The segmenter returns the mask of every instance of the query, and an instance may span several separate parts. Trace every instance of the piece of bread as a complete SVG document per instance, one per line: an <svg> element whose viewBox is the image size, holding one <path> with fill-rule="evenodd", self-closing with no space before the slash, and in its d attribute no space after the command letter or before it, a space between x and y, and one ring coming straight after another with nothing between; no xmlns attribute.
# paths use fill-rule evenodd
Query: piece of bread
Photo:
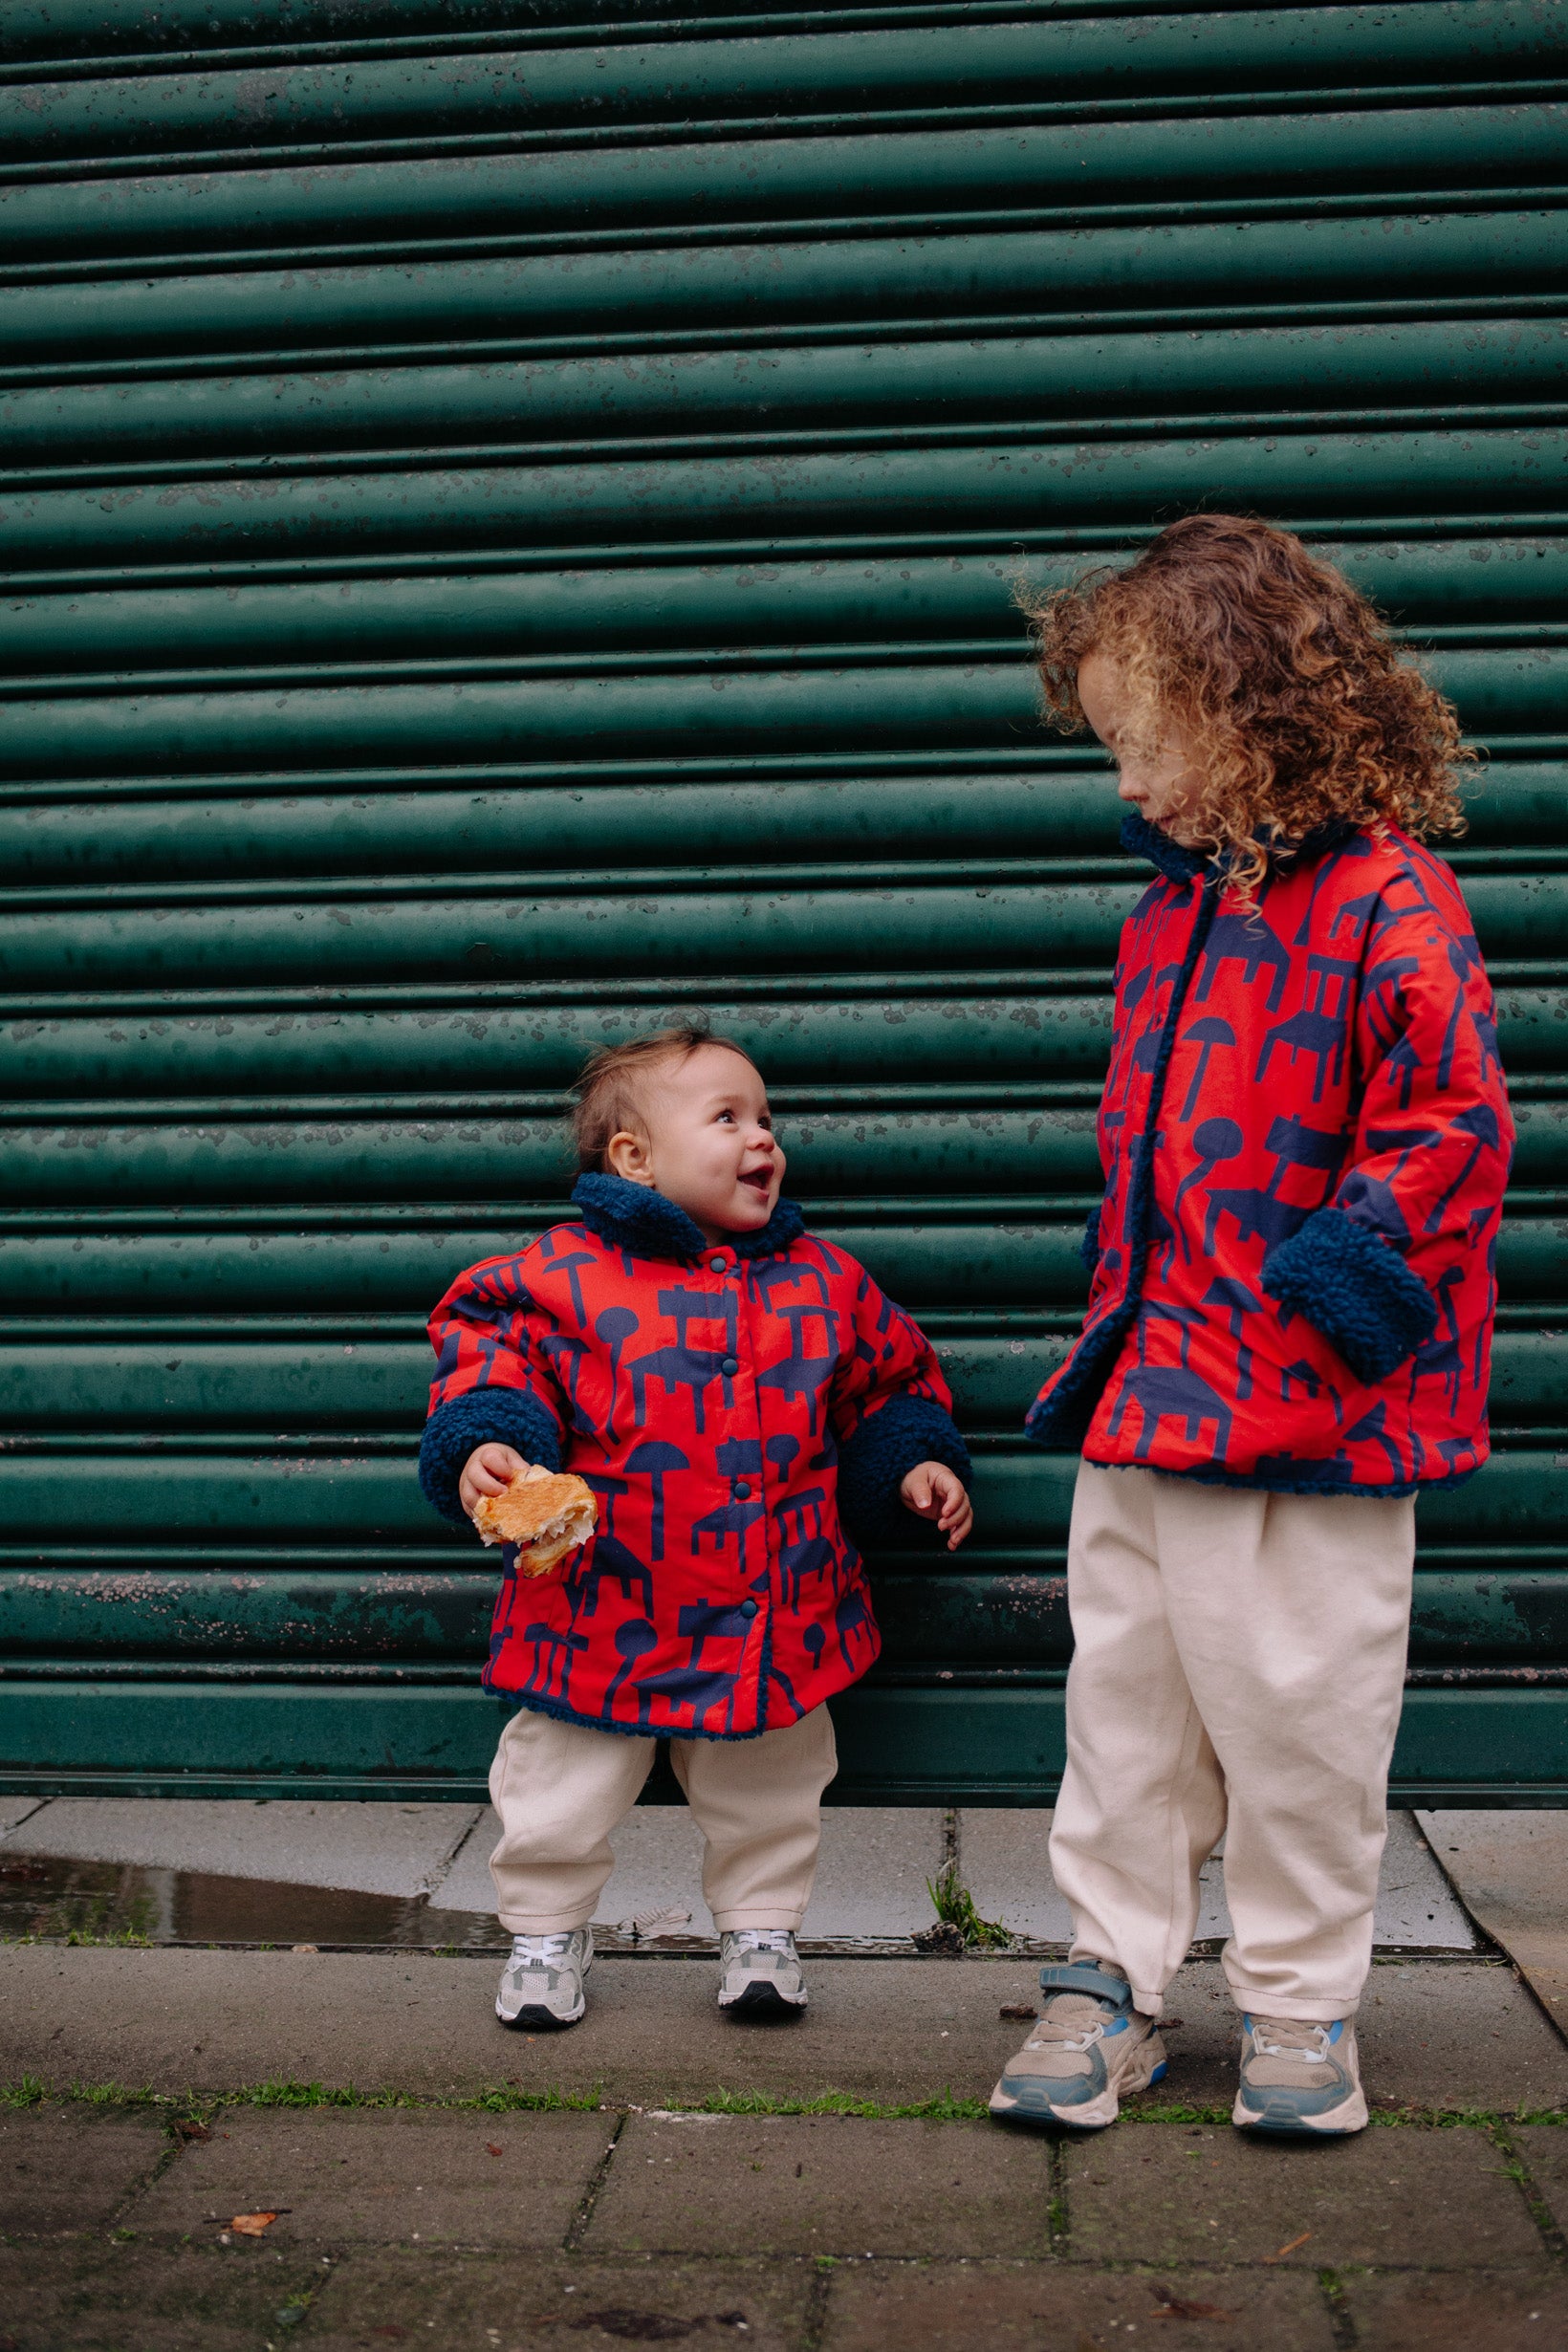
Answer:
<svg viewBox="0 0 1568 2352"><path fill-rule="evenodd" d="M486 1544L510 1543L516 1545L516 1573L526 1577L542 1576L589 1538L597 1522L597 1501L592 1490L575 1474L552 1473L535 1466L518 1474L500 1496L480 1498L473 1514L476 1527Z"/></svg>

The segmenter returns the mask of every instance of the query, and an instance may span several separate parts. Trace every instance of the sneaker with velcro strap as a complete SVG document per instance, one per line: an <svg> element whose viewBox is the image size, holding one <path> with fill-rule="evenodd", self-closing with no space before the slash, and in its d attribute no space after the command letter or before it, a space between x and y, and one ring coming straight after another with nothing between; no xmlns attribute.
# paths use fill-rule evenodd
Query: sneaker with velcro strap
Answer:
<svg viewBox="0 0 1568 2352"><path fill-rule="evenodd" d="M1044 1967L1038 1980L1048 1998L1041 2017L1000 2079L989 2102L991 2115L1006 2122L1086 2130L1105 2127L1116 2120L1122 2098L1143 2090L1166 2075L1166 2054L1153 2020L1134 2009L1128 1979L1100 1962L1085 1962Z"/></svg>
<svg viewBox="0 0 1568 2352"><path fill-rule="evenodd" d="M1358 2133L1370 2120L1361 2081L1354 2023L1348 2019L1320 2022L1284 2019L1244 2014L1239 2088L1231 2115L1235 2126L1262 2134L1327 2136Z"/></svg>
<svg viewBox="0 0 1568 2352"><path fill-rule="evenodd" d="M496 2015L504 2025L524 2030L552 2030L575 2025L585 2013L584 1979L595 1956L591 1927L534 1935L514 1934L496 1999Z"/></svg>

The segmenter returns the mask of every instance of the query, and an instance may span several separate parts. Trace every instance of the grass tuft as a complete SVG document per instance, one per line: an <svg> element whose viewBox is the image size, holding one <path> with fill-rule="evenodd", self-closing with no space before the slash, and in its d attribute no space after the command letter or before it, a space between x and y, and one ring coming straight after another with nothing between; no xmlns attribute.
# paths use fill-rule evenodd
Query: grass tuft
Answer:
<svg viewBox="0 0 1568 2352"><path fill-rule="evenodd" d="M926 1882L939 1923L958 1928L967 1949L1011 1949L1014 1939L1001 1923L984 1920L978 1912L969 1890L961 1883L956 1860L947 1863L934 1880Z"/></svg>

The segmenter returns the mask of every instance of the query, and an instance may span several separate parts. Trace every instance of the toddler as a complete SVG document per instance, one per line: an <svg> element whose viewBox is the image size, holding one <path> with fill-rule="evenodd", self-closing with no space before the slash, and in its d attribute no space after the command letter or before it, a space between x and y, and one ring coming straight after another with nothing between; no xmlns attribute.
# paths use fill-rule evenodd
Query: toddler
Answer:
<svg viewBox="0 0 1568 2352"><path fill-rule="evenodd" d="M1396 652L1367 603L1294 537L1257 521L1216 515L1173 524L1128 569L1049 599L1037 616L1048 707L1069 726L1086 720L1120 768L1123 843L1157 870L1122 936L1111 1059L1098 1130L1106 1187L1085 1240L1094 1276L1082 1334L1032 1409L1027 1433L1042 1446L1081 1449L1067 1557L1075 1654L1067 1685L1067 1758L1050 1852L1076 1926L1069 1966L1045 1970L1046 2013L995 2088L994 2114L1094 2128L1165 2070L1156 2020L1197 1921L1199 1869L1222 1833L1232 1933L1223 1959L1243 2027L1234 2123L1252 2131L1333 2134L1366 2124L1353 2022L1366 1971L1406 1652L1417 1492L1469 1477L1484 1461L1494 1253L1513 1139L1489 985L1459 883L1421 839L1462 829L1452 773L1461 749L1451 709Z"/></svg>
<svg viewBox="0 0 1568 2352"><path fill-rule="evenodd" d="M848 1253L812 1234L780 1189L785 1166L760 1075L745 1049L692 1023L597 1053L577 1089L576 1221L555 1227L522 1253L482 1262L453 1283L429 1323L439 1363L420 1458L423 1489L438 1509L458 1521L531 1465L579 1473L599 1498L597 1532L551 1576L521 1579L508 1549L485 1682L513 1704L490 1779L503 1833L491 1858L500 1922L514 1937L496 2005L506 2025L566 2027L582 2016L594 1910L613 1863L610 1837L635 1802L662 1736L705 1841L703 1888L721 1936L720 2008L769 2016L799 2012L807 1998L794 1939L816 1875L821 1793L837 1768L828 1700L864 1674L880 1645L857 1540L896 1537L901 1504L958 1546L969 1531L969 1462L929 1342Z"/></svg>

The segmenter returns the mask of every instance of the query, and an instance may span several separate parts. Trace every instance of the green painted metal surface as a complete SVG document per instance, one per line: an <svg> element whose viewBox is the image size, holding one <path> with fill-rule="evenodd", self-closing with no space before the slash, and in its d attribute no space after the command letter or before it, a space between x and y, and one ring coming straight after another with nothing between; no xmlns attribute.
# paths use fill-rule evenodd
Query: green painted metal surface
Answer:
<svg viewBox="0 0 1568 2352"><path fill-rule="evenodd" d="M699 1003L758 1052L784 1122L794 1190L932 1330L976 1450L979 1535L958 1564L912 1553L877 1562L885 1663L838 1709L845 1799L1038 1802L1060 1770L1069 1463L1020 1447L1020 1411L1075 1322L1116 929L1138 889L1098 761L1039 732L1014 590L1065 578L1192 504L1244 506L1300 527L1394 615L1489 751L1459 867L1495 975L1521 1135L1500 1259L1494 1463L1468 1488L1425 1504L1398 1793L1440 1802L1557 1803L1568 1797L1568 425L1560 252L1568 152L1568 11L1558 0L1205 9L908 0L829 15L690 0L679 14L576 0L15 0L0 16L0 1788L477 1796L499 1717L478 1688L491 1572L425 1511L411 1475L426 1370L421 1318L456 1268L537 1230L565 1200L560 1095L587 1047ZM111 1470L112 1523L78 1508Z"/></svg>

